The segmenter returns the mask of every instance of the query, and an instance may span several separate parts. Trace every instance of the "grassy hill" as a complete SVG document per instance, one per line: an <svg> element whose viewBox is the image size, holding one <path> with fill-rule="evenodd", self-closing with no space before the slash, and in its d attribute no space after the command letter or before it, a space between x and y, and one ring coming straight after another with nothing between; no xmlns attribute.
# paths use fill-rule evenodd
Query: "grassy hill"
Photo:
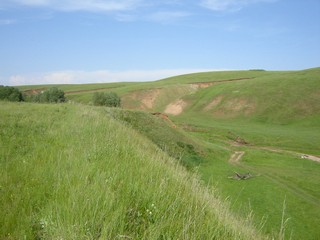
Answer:
<svg viewBox="0 0 320 240"><path fill-rule="evenodd" d="M173 159L140 133L111 117L109 109L67 104L54 105L0 102L0 142L1 146L0 177L0 239L7 239L265 239L263 235L251 225L250 220L239 219L229 211L226 203L222 201L210 190L201 184L195 175L188 172Z"/></svg>
<svg viewBox="0 0 320 240"><path fill-rule="evenodd" d="M62 85L58 86L66 91L66 95L70 102L77 102L90 105L93 94L97 91L114 91L121 96L123 108L128 110L108 110L106 114L111 118L145 137L167 154L191 170L195 170L197 174L209 187L213 187L221 197L229 199L233 213L244 218L251 214L254 222L265 235L283 237L283 232L278 236L280 226L285 223L286 239L315 239L319 236L320 194L320 164L300 156L311 155L318 160L320 155L320 67L301 71L264 71L258 70L196 73L174 77L154 82L140 83L125 83L74 85ZM249 173L254 177L246 181L233 181L234 172ZM27 91L46 88L49 86L26 86L20 88ZM156 112L163 114L156 116L149 114ZM235 156L241 156L235 162Z"/></svg>
<svg viewBox="0 0 320 240"><path fill-rule="evenodd" d="M319 124L318 117L320 110L318 102L320 93L319 94L320 68L316 68L300 71L286 71L278 72L250 70L252 71L238 71L216 72L198 73L178 76L153 82L139 83L119 83L70 85L54 85L65 91L69 100L89 104L91 102L93 93L99 91L113 91L119 94L122 98L123 108L138 109L150 111L159 111L164 112L168 106L178 100L183 100L185 112L199 113L217 118L227 118L227 119L239 117L250 119L263 123L268 122L278 124L287 124L291 123L308 124ZM40 91L49 87L50 86L25 86L19 88L25 92Z"/></svg>

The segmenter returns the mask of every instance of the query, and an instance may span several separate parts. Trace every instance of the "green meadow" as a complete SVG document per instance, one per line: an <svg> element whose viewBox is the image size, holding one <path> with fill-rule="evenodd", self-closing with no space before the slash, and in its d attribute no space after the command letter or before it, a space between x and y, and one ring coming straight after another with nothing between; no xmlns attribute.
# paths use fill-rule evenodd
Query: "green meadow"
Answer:
<svg viewBox="0 0 320 240"><path fill-rule="evenodd" d="M320 160L320 67L301 71L267 71L259 70L198 73L178 76L153 82L68 85L54 85L64 91L68 104L0 103L1 158L0 199L4 210L0 214L0 238L11 239L204 239L317 239L320 234L320 163L313 160ZM122 109L91 106L94 92L115 92L121 97ZM52 86L19 86L25 94L33 94ZM251 175L248 180L237 180L236 173Z"/></svg>
<svg viewBox="0 0 320 240"><path fill-rule="evenodd" d="M245 222L230 211L226 202L221 200L215 191L204 186L197 176L188 172L175 160L138 132L114 119L106 108L67 104L38 104L1 102L0 135L1 147L0 202L1 206L0 219L0 239L262 239L267 238L254 228L249 218Z"/></svg>

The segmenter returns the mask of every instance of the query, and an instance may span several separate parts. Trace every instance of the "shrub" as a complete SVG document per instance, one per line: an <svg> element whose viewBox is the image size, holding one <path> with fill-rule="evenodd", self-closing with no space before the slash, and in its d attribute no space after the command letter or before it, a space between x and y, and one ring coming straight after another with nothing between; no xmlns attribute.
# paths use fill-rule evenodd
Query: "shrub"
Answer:
<svg viewBox="0 0 320 240"><path fill-rule="evenodd" d="M121 103L121 99L120 98L116 93L112 92L108 92L104 93L100 92L101 93L97 92L93 95L93 103L95 106L99 106L116 107L120 107Z"/></svg>
<svg viewBox="0 0 320 240"><path fill-rule="evenodd" d="M64 91L55 87L53 87L45 91L32 96L31 101L35 102L46 103L58 103L65 102L65 100Z"/></svg>
<svg viewBox="0 0 320 240"><path fill-rule="evenodd" d="M4 100L13 101L19 102L24 100L22 94L19 90L19 89L13 87L5 86L0 86L0 100Z"/></svg>

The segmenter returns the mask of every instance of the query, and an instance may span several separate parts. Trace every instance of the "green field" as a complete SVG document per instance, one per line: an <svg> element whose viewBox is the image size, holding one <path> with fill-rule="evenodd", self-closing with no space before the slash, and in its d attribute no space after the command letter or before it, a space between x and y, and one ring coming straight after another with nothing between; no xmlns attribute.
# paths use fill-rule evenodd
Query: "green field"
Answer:
<svg viewBox="0 0 320 240"><path fill-rule="evenodd" d="M203 186L195 175L188 172L174 159L169 156L141 134L110 116L110 110L104 108L67 104L37 104L0 102L0 139L1 147L0 202L1 206L0 217L0 239L158 239L264 239L263 235L248 221L244 222L228 210L228 204L215 195L214 191Z"/></svg>
<svg viewBox="0 0 320 240"><path fill-rule="evenodd" d="M265 238L286 239L317 239L320 234L320 163L300 156L309 155L318 160L320 155L320 67L301 71L236 71L199 73L179 76L153 82L74 85L56 85L65 91L69 103L58 105L17 104L1 103L1 170L1 200L7 209L0 233L10 239L9 234L15 239L43 234L44 238L62 238L116 239L122 236L137 239L251 239ZM113 91L121 96L123 110L92 106L92 95L98 91ZM51 86L21 86L21 90L28 94L46 89ZM251 173L252 178L243 181L233 180L235 173ZM158 215L151 218L146 214L153 205L157 206ZM39 223L45 221L45 230L39 230ZM232 156L240 151L241 157L236 160ZM156 116L149 114L155 112L164 113Z"/></svg>

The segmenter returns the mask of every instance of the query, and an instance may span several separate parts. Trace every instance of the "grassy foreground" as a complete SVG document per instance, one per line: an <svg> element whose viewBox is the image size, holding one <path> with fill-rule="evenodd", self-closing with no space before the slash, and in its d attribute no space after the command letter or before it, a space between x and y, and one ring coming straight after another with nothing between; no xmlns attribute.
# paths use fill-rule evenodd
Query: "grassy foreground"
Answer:
<svg viewBox="0 0 320 240"><path fill-rule="evenodd" d="M239 219L230 213L225 202L221 201L213 192L203 186L195 176L189 173L175 161L139 133L109 117L105 108L96 108L85 106L66 104L59 105L17 104L0 102L0 206L0 239L7 239L265 239L251 224L249 220Z"/></svg>

